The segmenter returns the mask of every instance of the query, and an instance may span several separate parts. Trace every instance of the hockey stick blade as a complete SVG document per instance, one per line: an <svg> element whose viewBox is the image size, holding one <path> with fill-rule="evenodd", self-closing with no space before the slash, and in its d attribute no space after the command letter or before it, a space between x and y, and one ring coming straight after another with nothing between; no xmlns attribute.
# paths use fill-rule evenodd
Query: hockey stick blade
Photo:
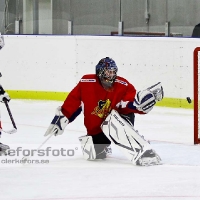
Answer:
<svg viewBox="0 0 200 200"><path fill-rule="evenodd" d="M0 131L3 131L5 133L12 134L17 132L17 129L13 128L14 129L8 130L0 129Z"/></svg>
<svg viewBox="0 0 200 200"><path fill-rule="evenodd" d="M51 133L45 140L37 149L38 152L39 148L40 150L42 146L54 135L56 131L55 131ZM24 156L22 159L22 163L24 164L28 164L27 160L28 161L29 160L29 156Z"/></svg>

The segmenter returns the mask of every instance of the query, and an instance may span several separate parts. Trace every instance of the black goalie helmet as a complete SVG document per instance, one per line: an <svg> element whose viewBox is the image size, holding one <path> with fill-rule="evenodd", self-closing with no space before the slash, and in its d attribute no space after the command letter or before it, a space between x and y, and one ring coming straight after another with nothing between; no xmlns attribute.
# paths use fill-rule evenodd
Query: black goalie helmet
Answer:
<svg viewBox="0 0 200 200"><path fill-rule="evenodd" d="M114 60L108 57L104 58L102 58L96 66L96 75L98 76L101 83L103 87L107 90L112 89L114 83L117 76L118 67L117 66Z"/></svg>

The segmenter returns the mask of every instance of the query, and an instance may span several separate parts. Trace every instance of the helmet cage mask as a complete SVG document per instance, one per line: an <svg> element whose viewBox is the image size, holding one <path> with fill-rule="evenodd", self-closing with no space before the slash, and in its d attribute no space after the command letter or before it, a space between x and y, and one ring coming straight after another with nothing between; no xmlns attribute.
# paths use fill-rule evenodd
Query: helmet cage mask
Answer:
<svg viewBox="0 0 200 200"><path fill-rule="evenodd" d="M112 89L114 83L117 76L117 73L118 69L116 64L115 61L108 57L107 57L100 60L96 67L96 75L98 76L101 83L103 87L107 90Z"/></svg>

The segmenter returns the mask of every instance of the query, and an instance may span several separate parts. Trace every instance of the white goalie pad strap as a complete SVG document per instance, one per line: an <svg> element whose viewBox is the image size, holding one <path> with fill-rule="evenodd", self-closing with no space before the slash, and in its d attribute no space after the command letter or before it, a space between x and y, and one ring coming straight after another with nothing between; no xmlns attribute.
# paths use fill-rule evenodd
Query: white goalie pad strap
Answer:
<svg viewBox="0 0 200 200"><path fill-rule="evenodd" d="M110 114L102 124L101 126L102 130L106 136L110 139L111 142L117 146L132 163L136 165L137 160L143 155L146 150L148 150L152 149L151 145L142 137L140 136L138 132L134 130L134 128L123 119L121 117L116 110L112 110Z"/></svg>
<svg viewBox="0 0 200 200"><path fill-rule="evenodd" d="M85 160L95 160L96 158L96 152L94 146L93 141L91 136L86 136L88 135L79 137L79 142L80 140L82 150L83 156Z"/></svg>

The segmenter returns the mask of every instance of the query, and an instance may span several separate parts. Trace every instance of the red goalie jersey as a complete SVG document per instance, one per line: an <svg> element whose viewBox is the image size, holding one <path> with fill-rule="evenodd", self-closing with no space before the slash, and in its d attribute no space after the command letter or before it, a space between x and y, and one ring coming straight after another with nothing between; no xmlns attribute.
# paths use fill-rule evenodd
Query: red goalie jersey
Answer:
<svg viewBox="0 0 200 200"><path fill-rule="evenodd" d="M121 77L117 76L114 83L111 91L108 91L103 88L98 78L95 74L89 74L83 76L80 81L77 85L69 94L62 106L62 111L64 115L68 118L70 122L80 113L80 110L82 110L84 115L84 123L87 130L88 135L95 135L103 131L100 127L102 123L109 113L113 109L117 110L120 114L127 114L131 112L139 113L144 114L138 111L133 107L129 105L132 105L136 94L136 90L132 84L131 84L125 79Z"/></svg>

